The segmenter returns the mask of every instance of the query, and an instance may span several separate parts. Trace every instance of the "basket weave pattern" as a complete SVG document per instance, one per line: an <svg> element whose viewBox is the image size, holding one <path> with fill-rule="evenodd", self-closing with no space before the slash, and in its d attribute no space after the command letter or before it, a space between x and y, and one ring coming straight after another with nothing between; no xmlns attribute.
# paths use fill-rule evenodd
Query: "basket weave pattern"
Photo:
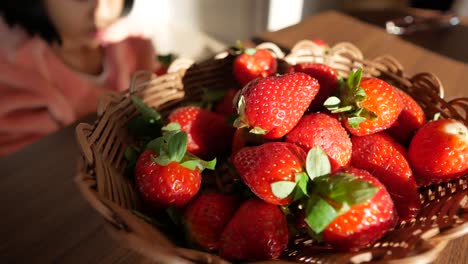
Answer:
<svg viewBox="0 0 468 264"><path fill-rule="evenodd" d="M126 164L124 154L125 148L133 142L126 132L127 122L139 114L130 99L130 95L135 95L165 115L183 102L200 100L204 89L223 89L235 86L235 81L231 73L234 56L224 53L197 65L185 60L176 61L170 68L168 74L158 77L146 72L137 73L133 78L130 89L118 95L108 95L101 98L98 107L98 120L93 124L79 124L76 129L82 156L76 182L83 195L88 201L110 224L109 229L116 238L131 248L154 260L164 263L227 263L219 257L208 253L175 246L154 227L130 212L139 209L140 203L136 189L123 174ZM353 253L339 253L331 249L317 246L309 237L294 237L281 259L287 261L310 263L358 263L364 261L394 261L398 263L429 262L439 254L449 240L468 234L468 184L467 175L457 180L421 189L422 209L418 217L407 222L403 222L381 239L369 247ZM455 99L448 102L443 99L443 86L437 77L429 73L422 73L409 77L404 73L402 65L392 57L383 56L370 60L364 59L360 50L348 43L340 43L326 50L309 41L302 41L297 44L287 56L272 43L261 44L259 48L269 49L278 58L280 69L292 64L307 62L318 62L327 64L337 70L341 76L347 77L352 70L362 67L366 75L381 78L410 94L421 106L429 119L436 113L440 113L442 117L458 119L468 126L468 98Z"/></svg>

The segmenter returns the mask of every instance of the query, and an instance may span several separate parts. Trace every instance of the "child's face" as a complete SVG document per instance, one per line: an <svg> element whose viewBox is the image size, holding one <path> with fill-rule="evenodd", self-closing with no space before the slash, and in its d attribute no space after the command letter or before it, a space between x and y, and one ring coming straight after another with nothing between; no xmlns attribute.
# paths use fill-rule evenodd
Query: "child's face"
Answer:
<svg viewBox="0 0 468 264"><path fill-rule="evenodd" d="M96 36L99 31L105 28L118 19L122 13L124 5L124 0L44 0L45 8L51 22L64 42L70 43L74 45L80 45L93 46L97 45L97 41Z"/></svg>

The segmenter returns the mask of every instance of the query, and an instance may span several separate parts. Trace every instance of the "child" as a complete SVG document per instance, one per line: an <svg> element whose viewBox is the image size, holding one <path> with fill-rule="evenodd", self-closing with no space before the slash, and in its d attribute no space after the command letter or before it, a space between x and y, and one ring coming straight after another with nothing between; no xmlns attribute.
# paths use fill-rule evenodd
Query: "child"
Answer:
<svg viewBox="0 0 468 264"><path fill-rule="evenodd" d="M0 74L0 156L11 153L51 132L69 124L85 115L95 111L98 97L107 92L118 92L127 88L132 74L138 70L156 70L154 51L150 41L141 37L129 36L128 26L125 20L114 23L131 8L134 0L2 0L0 4ZM112 31L120 36L112 36Z"/></svg>

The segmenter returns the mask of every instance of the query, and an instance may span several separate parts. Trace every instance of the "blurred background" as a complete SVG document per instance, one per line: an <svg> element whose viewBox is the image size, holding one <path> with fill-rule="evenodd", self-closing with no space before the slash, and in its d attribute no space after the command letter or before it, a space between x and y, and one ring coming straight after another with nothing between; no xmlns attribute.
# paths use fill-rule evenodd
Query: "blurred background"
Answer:
<svg viewBox="0 0 468 264"><path fill-rule="evenodd" d="M279 30L297 23L306 17L327 10L336 10L350 15L363 21L385 28L385 22L392 19L403 17L408 14L408 10L420 9L425 10L436 10L444 14L455 14L460 17L468 17L468 0L253 0L220 1L216 0L136 0L132 16L151 26L153 41L159 53L174 52L180 56L200 60L206 58L232 44L237 40L247 40L262 32ZM439 40L441 36L434 36L433 40L427 42L429 32L402 36L409 41L458 60L467 61L468 55L462 55L455 53L450 39L451 35L459 35L463 33L468 36L466 26L458 25L443 36L444 41ZM319 38L321 36L310 36Z"/></svg>

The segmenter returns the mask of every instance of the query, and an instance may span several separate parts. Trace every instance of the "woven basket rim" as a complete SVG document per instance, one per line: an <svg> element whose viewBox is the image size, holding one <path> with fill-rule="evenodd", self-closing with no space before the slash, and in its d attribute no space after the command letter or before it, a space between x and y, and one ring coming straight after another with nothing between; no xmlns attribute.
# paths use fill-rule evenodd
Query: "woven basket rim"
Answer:
<svg viewBox="0 0 468 264"><path fill-rule="evenodd" d="M75 181L82 195L90 204L110 225L109 231L118 239L129 247L135 249L144 255L153 259L168 259L178 261L182 263L189 261L209 263L228 263L217 256L189 249L179 248L175 246L152 226L139 219L140 223L136 223L129 219L128 211L100 194L98 188L99 184L95 177L96 173L96 150L94 145L97 137L94 132L111 122L111 113L116 105L124 105L128 99L129 94L141 95L139 79L150 78L152 82L161 85L168 82L181 82L192 65L194 61L178 60L170 67L167 75L152 79L151 74L147 72L140 72L133 75L131 88L118 95L111 94L103 96L100 100L98 108L98 120L93 124L80 123L76 128L76 135L81 151L81 157ZM390 56L380 56L371 61L365 60L360 50L350 43L339 43L326 50L310 41L301 41L296 44L289 54L284 54L274 43L262 43L259 47L271 50L277 58L291 64L299 63L308 60L313 57L315 62L329 63L333 55L344 59L350 59L357 64L365 65L370 72L384 69L389 76L400 79L402 84L410 85L414 82L420 82L424 84L434 84L438 89L433 91L433 96L427 100L434 100L438 103L442 101L442 106L446 112L441 113L443 117L449 116L460 109L464 109L465 117L458 113L458 117L467 125L468 98L458 98L447 102L442 99L444 94L443 87L440 81L435 75L428 73L420 73L410 77L403 70L403 66L394 58ZM468 234L468 222L464 219L462 224L442 232L436 232L423 241L427 243L427 250L415 255L393 260L392 263L411 263L415 261L424 263L432 261L437 257L449 241ZM223 60L230 54L222 53L217 55L214 59ZM332 55L320 57L319 52L325 52ZM346 74L337 70L341 75L346 76ZM178 86L179 92L183 92L182 88ZM164 247L165 254L160 253ZM464 203L468 204L466 197ZM465 174L464 179L468 178ZM284 263L276 261L275 263Z"/></svg>

